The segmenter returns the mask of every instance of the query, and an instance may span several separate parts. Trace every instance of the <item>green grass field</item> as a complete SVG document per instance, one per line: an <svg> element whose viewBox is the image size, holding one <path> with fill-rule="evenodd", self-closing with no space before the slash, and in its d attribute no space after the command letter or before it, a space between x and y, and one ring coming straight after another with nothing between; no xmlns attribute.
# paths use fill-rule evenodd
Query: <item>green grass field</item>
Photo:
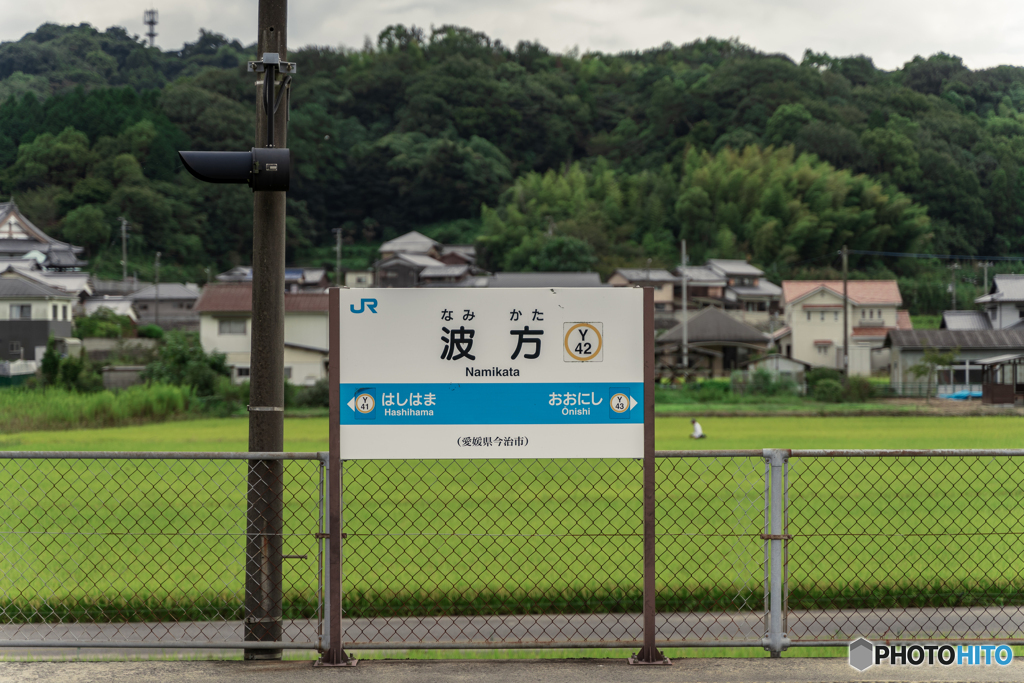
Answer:
<svg viewBox="0 0 1024 683"><path fill-rule="evenodd" d="M346 608L350 616L574 610L616 611L640 609L640 464L632 460L496 461L350 463L346 465ZM8 462L0 472L5 493L0 554L13 561L0 586L6 618L29 608L86 619L237 618L241 592L240 538L196 535L244 529L244 467L176 464L113 466L109 462L40 465ZM1024 473L995 459L970 461L937 458L912 461L793 461L790 478L790 588L793 607L1024 603L1024 540ZM760 605L763 463L751 460L676 460L659 462L659 601L663 609L735 609ZM702 418L708 440L691 441L689 420L664 417L657 422L658 449L835 448L1013 448L1024 442L1024 424L1004 417ZM244 451L248 424L243 418L63 432L31 432L0 436L0 450L97 450ZM287 613L307 616L315 604L315 474L312 462L289 464L286 553L308 553L309 560L286 565ZM286 450L327 450L327 420L286 420ZM98 535L59 536L74 529ZM914 530L948 535L907 536Z"/></svg>

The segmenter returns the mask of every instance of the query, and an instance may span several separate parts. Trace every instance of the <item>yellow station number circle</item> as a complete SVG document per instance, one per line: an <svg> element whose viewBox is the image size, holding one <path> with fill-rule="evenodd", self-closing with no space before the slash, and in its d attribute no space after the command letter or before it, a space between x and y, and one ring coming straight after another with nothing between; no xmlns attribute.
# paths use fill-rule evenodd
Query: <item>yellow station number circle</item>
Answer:
<svg viewBox="0 0 1024 683"><path fill-rule="evenodd" d="M564 338L564 347L566 352L574 359L578 361L587 361L593 359L601 352L603 341L601 334L596 327L587 323L579 323L569 329ZM586 327L595 334L597 341L596 349L590 354L583 356L576 354L570 347L570 338L577 329Z"/></svg>
<svg viewBox="0 0 1024 683"><path fill-rule="evenodd" d="M373 411L375 406L375 400L372 394L364 393L357 396L355 400L355 408L361 413L366 414Z"/></svg>

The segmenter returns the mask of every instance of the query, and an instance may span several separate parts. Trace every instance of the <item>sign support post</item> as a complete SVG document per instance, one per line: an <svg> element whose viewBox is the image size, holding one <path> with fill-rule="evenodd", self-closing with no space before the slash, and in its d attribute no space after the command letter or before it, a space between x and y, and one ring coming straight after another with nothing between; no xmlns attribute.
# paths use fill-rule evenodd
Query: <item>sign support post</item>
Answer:
<svg viewBox="0 0 1024 683"><path fill-rule="evenodd" d="M630 664L668 664L672 663L656 648L656 587L655 546L656 542L655 457L655 409L654 390L655 381L653 288L643 288L644 324L644 407L643 502L643 621L644 643L640 651L629 659Z"/></svg>
<svg viewBox="0 0 1024 683"><path fill-rule="evenodd" d="M337 417L341 407L339 393L340 367L340 291L337 287L329 290L329 352L328 371L330 387L329 404L330 425L329 430L330 446L327 472L328 524L327 536L328 552L326 578L326 617L329 640L317 666L354 666L358 660L348 657L343 648L342 604L342 472L339 435L340 425Z"/></svg>

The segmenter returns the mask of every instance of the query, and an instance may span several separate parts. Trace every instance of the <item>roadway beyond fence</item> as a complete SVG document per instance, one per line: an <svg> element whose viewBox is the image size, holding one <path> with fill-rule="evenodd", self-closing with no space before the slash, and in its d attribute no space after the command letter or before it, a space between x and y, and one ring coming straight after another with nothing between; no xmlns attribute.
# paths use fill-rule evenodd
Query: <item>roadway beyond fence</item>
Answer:
<svg viewBox="0 0 1024 683"><path fill-rule="evenodd" d="M762 646L778 652L792 645L844 644L861 636L871 639L1024 642L1024 451L662 451L655 458L657 646ZM643 469L640 461L616 459L369 460L345 462L340 473L343 527L332 534L326 528L326 454L275 454L285 461L283 641L258 646L320 650L327 639L324 545L333 537L343 544L342 639L350 649L637 647L643 636ZM0 455L0 643L7 648L64 647L225 649L255 646L244 640L247 461L265 454L72 453L4 453Z"/></svg>

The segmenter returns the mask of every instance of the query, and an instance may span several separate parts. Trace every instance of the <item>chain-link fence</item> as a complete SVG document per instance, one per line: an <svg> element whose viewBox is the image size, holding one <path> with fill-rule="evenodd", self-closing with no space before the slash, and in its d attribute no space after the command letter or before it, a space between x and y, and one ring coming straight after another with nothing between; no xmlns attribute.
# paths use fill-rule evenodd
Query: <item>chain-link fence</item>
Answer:
<svg viewBox="0 0 1024 683"><path fill-rule="evenodd" d="M765 462L759 453L715 454L659 453L656 462L657 533L656 538L657 626L659 646L710 643L759 645L765 633L765 542L761 537L765 522Z"/></svg>
<svg viewBox="0 0 1024 683"><path fill-rule="evenodd" d="M1024 458L1022 452L993 451L793 451L789 467L789 550L788 633L795 645L805 641L849 641L859 637L906 640L1024 640Z"/></svg>
<svg viewBox="0 0 1024 683"><path fill-rule="evenodd" d="M147 453L0 453L0 641L7 645L44 646L63 644L129 647L239 646L247 632L270 621L246 608L246 564L261 560L252 551L264 542L282 545L280 604L266 606L272 614L280 614L280 640L292 647L318 647L322 620L320 523L323 503L322 467L317 454L274 454L274 466L262 469L251 454ZM247 531L247 509L255 504L280 511L280 533L270 540ZM274 500L254 501L253 490L279 491ZM265 481L268 471L283 481ZM248 522L261 519L258 511Z"/></svg>
<svg viewBox="0 0 1024 683"><path fill-rule="evenodd" d="M1024 451L765 451L659 452L654 462L655 562L644 565L644 463L627 459L360 460L344 462L341 470L340 601L344 646L358 648L636 647L644 634L644 569L656 576L655 635L659 647L713 644L727 646L845 643L856 638L1024 641ZM324 648L326 567L324 459L315 454L282 454L272 468L256 454L0 454L0 644L148 647L244 647L246 634L280 623L277 645ZM281 556L281 587L268 607L247 605L247 583L276 556ZM254 504L280 511L280 532L262 530ZM255 491L279 491L261 504Z"/></svg>
<svg viewBox="0 0 1024 683"><path fill-rule="evenodd" d="M383 647L435 646L541 646L553 644L634 645L642 632L642 462L618 459L489 459L485 460L372 460L344 462L344 566L343 570L344 640L347 645Z"/></svg>

